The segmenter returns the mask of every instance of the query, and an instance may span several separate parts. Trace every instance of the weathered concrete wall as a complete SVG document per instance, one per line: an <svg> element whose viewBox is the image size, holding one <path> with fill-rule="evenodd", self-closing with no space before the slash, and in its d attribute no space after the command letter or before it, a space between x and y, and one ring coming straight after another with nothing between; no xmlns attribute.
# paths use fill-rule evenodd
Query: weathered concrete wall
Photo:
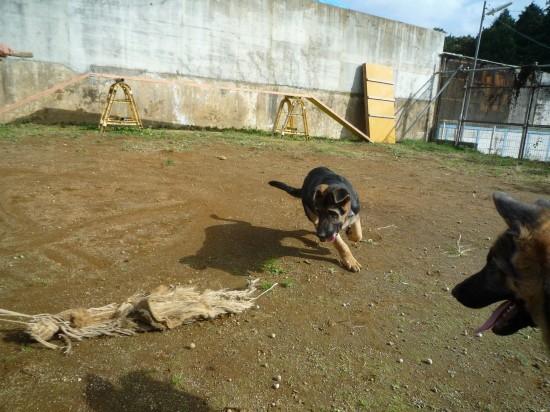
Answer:
<svg viewBox="0 0 550 412"><path fill-rule="evenodd" d="M394 67L396 105L398 109L428 81L438 66L444 38L443 33L305 0L146 0L105 0L98 2L83 0L11 0L0 3L1 41L20 51L32 51L35 59L25 62L10 58L0 64L0 106L12 103L77 74L92 70L126 76L169 79L244 88L300 92L313 95L364 131L364 110L361 65L366 62ZM281 96L205 88L196 88L166 83L130 82L144 120L164 124L271 129ZM0 122L9 122L33 115L36 111L65 113L69 122L71 114L88 113L98 119L111 81L91 77L81 83L31 104L0 114ZM308 115L312 134L336 137L346 135L341 126L309 105Z"/></svg>
<svg viewBox="0 0 550 412"><path fill-rule="evenodd" d="M527 112L529 107L529 103L532 99L532 105L530 113L529 123L535 125L550 125L550 74L545 72L537 71L529 76L524 85L524 87L514 90L512 97L507 121L511 123L516 123L521 124L525 122ZM533 84L538 86L533 89Z"/></svg>
<svg viewBox="0 0 550 412"><path fill-rule="evenodd" d="M542 87L538 89L538 93L536 95L536 99L534 113L534 117L536 124L550 125L550 73L542 72L540 80L540 84Z"/></svg>

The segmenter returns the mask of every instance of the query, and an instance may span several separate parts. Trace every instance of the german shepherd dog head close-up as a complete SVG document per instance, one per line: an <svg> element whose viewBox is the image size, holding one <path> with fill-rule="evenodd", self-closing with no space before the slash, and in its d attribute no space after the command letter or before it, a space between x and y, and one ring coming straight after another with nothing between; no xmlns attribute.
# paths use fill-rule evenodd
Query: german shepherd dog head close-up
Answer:
<svg viewBox="0 0 550 412"><path fill-rule="evenodd" d="M550 201L540 200L532 204L524 204L499 191L493 196L496 209L508 225L508 229L497 238L489 252L483 269L454 287L452 294L462 304L470 308L482 308L497 302L503 301L484 324L474 332L481 332L490 329L497 335L510 335L528 326L540 327L546 345L550 348Z"/></svg>

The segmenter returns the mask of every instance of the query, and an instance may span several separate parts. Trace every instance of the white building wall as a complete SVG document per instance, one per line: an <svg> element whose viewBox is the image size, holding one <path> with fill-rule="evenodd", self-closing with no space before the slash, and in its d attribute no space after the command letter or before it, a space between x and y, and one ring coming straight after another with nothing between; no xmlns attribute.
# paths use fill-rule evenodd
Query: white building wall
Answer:
<svg viewBox="0 0 550 412"><path fill-rule="evenodd" d="M345 107L346 103L361 105L363 89L360 66L364 63L387 65L394 67L395 93L398 106L428 81L438 67L444 39L443 33L307 0L14 0L0 2L1 41L20 51L34 52L33 62L60 64L80 74L91 70L116 72L137 71L145 76L174 76L198 82L231 84L271 90L275 88L290 88L323 95L337 94L334 111L349 114L352 123L364 122L361 107ZM338 135L341 127L327 124L328 135ZM174 118L166 117L167 122L174 122ZM364 129L364 124L358 124L359 129Z"/></svg>

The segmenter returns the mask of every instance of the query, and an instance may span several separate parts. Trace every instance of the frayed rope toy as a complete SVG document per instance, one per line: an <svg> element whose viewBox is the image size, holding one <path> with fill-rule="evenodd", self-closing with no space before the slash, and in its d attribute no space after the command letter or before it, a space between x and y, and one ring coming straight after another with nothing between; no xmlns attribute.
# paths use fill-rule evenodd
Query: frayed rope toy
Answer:
<svg viewBox="0 0 550 412"><path fill-rule="evenodd" d="M258 298L274 288L277 284L255 297L257 279L249 281L246 289L229 291L224 289L218 291L206 290L200 294L194 287L172 286L161 286L149 293L136 293L120 305L114 303L98 308L82 308L66 310L55 315L49 314L28 315L11 311L0 309L0 322L9 322L27 325L25 331L30 337L48 348L61 350L68 355L72 350L72 340L80 341L85 338L94 338L102 336L130 336L141 332L170 329L200 320L214 319L224 314L233 314L240 313L252 307ZM64 340L65 344L61 347L48 341L57 336Z"/></svg>

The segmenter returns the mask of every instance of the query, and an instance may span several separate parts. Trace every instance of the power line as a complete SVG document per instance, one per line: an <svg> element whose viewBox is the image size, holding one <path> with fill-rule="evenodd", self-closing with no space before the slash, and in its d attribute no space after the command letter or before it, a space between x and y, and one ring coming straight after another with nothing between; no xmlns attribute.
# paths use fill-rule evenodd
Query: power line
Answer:
<svg viewBox="0 0 550 412"><path fill-rule="evenodd" d="M536 40L528 36L521 33L500 20L495 20L498 22L503 25L507 28L519 35L535 43L540 46L541 46L550 50L550 46L544 44L539 42Z"/></svg>

